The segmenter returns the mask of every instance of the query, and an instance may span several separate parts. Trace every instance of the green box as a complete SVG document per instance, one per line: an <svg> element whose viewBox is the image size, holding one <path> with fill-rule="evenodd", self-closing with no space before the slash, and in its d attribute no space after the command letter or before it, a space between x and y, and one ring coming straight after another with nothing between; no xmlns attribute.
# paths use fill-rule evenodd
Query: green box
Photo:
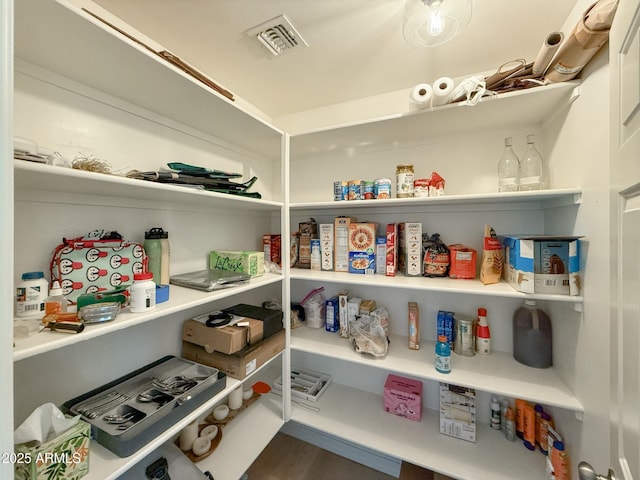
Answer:
<svg viewBox="0 0 640 480"><path fill-rule="evenodd" d="M215 250L210 252L209 268L213 269L231 271L248 274L252 277L260 276L264 274L264 252L260 251L217 251Z"/></svg>
<svg viewBox="0 0 640 480"><path fill-rule="evenodd" d="M31 444L32 442L15 445L15 453L16 459L14 471L14 480L77 480L89 473L89 450L91 427L89 423L80 420L75 425L60 435L37 446Z"/></svg>

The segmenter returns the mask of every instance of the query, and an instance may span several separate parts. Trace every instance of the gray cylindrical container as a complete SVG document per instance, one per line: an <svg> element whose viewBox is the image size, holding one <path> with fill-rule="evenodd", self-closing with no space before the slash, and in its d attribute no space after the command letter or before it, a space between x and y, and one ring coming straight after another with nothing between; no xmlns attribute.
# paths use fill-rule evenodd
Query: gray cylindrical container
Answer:
<svg viewBox="0 0 640 480"><path fill-rule="evenodd" d="M542 310L537 307L535 301L531 300L525 300L524 305L520 307L514 312L513 319L513 356L519 362L525 365L537 368L548 368L552 366L552 329L549 316Z"/></svg>

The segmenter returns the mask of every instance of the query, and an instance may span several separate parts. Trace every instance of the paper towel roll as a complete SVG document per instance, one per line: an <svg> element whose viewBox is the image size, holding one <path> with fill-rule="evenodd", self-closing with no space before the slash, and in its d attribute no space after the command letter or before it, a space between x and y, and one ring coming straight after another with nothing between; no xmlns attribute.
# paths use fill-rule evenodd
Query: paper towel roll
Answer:
<svg viewBox="0 0 640 480"><path fill-rule="evenodd" d="M532 75L542 75L550 64L555 54L559 48L564 38L563 32L557 31L549 34L545 39L532 66Z"/></svg>
<svg viewBox="0 0 640 480"><path fill-rule="evenodd" d="M452 79L448 77L442 77L433 82L433 94L432 105L434 106L443 105L449 103L451 95L454 89L454 83Z"/></svg>
<svg viewBox="0 0 640 480"><path fill-rule="evenodd" d="M433 94L433 90L431 85L424 83L420 83L413 87L410 92L409 99L410 109L413 110L422 109L430 107L432 99Z"/></svg>

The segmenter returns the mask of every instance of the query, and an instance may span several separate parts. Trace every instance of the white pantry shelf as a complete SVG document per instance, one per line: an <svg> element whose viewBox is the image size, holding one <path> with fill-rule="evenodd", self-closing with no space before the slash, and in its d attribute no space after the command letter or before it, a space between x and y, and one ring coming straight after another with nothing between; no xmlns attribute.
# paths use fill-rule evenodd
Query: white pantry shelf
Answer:
<svg viewBox="0 0 640 480"><path fill-rule="evenodd" d="M412 290L493 297L513 298L523 300L528 299L549 301L563 303L568 303L581 306L583 300L582 296L557 295L549 294L528 294L517 291L504 281L490 285L485 285L479 280L471 280L443 278L413 277L407 277L401 274L391 277L379 274L368 275L352 274L344 272L322 271L292 268L290 276L292 280L302 280L323 283L328 283L344 285L356 285L368 287L377 287L393 289Z"/></svg>
<svg viewBox="0 0 640 480"><path fill-rule="evenodd" d="M471 131L496 129L517 124L533 124L542 123L567 106L576 98L575 89L580 85L580 81L571 81L500 94L493 97L485 97L476 106L469 106L461 102L427 109L390 115L365 121L330 127L308 132L302 132L291 137L291 162L320 154L348 150L368 150L392 144L418 142L451 134L451 126L455 124L455 131L458 136Z"/></svg>
<svg viewBox="0 0 640 480"><path fill-rule="evenodd" d="M212 292L203 292L193 289L185 288L174 285L170 285L170 299L166 302L158 304L155 309L142 313L132 313L126 308L112 321L101 324L87 325L83 332L76 334L61 333L45 330L25 339L16 339L13 356L14 362L101 336L148 322L157 318L177 313L188 309L220 300L231 296L282 281L281 275L266 272L263 276L257 277L244 284Z"/></svg>
<svg viewBox="0 0 640 480"><path fill-rule="evenodd" d="M14 160L15 189L25 195L37 192L40 196L47 192L69 195L83 195L93 198L109 198L113 202L127 205L133 202L147 202L157 209L172 209L179 205L205 208L234 209L261 212L279 212L283 203L215 192L201 191L181 186L128 178L121 176L91 172L19 160Z"/></svg>
<svg viewBox="0 0 640 480"><path fill-rule="evenodd" d="M450 374L442 374L435 371L434 356L435 342L422 340L420 350L411 350L407 348L409 338L391 334L389 352L384 358L374 359L355 352L348 341L339 337L337 333L327 332L323 329L314 329L307 327L299 327L291 332L291 350L323 356L355 364L427 380L451 383L514 398L520 398L534 402L578 412L584 411L581 403L560 378L554 368L540 369L528 367L517 362L510 353L494 351L488 356L463 357L452 352L452 370Z"/></svg>
<svg viewBox="0 0 640 480"><path fill-rule="evenodd" d="M544 476L546 457L537 452L528 451L520 442L508 442L502 432L493 430L486 424L477 424L477 442L473 443L439 434L439 412L423 409L422 420L418 422L383 412L383 397L332 382L323 396L315 404L321 411L316 412L293 405L292 421L296 422L384 453L460 480L477 480L480 471L481 477L496 480L538 480Z"/></svg>

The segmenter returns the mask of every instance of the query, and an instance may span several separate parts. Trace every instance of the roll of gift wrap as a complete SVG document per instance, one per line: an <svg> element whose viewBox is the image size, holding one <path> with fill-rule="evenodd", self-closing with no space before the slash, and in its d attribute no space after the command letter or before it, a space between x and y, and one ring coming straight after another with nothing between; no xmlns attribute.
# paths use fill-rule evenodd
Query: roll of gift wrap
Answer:
<svg viewBox="0 0 640 480"><path fill-rule="evenodd" d="M452 79L448 77L442 77L433 82L433 93L432 106L443 105L449 103L452 93L454 89L454 83Z"/></svg>
<svg viewBox="0 0 640 480"><path fill-rule="evenodd" d="M415 86L411 89L409 97L410 109L413 110L428 108L432 105L431 104L433 94L433 90L431 85L424 83L420 83Z"/></svg>
<svg viewBox="0 0 640 480"><path fill-rule="evenodd" d="M546 70L560 46L564 38L563 32L557 31L549 34L545 39L532 66L532 74L537 75L542 75Z"/></svg>

